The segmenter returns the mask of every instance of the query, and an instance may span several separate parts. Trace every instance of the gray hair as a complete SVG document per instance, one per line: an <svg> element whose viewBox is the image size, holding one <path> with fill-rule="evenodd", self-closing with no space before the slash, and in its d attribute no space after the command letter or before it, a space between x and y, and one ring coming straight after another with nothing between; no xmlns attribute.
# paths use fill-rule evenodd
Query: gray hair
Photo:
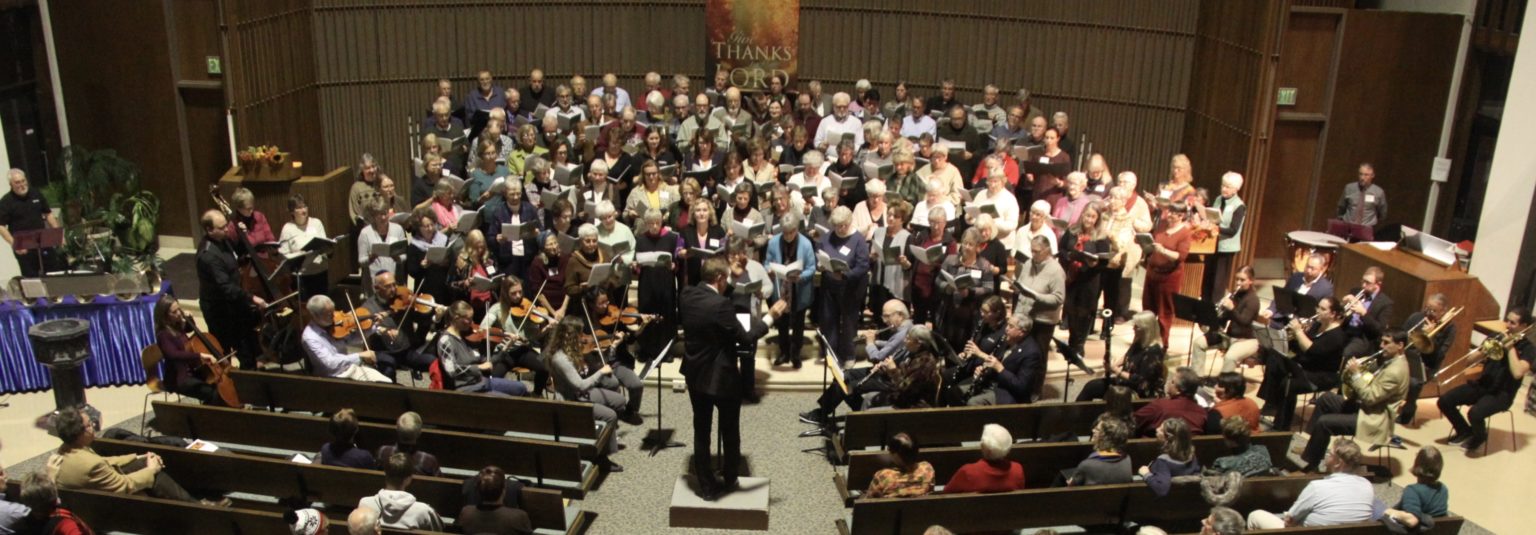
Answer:
<svg viewBox="0 0 1536 535"><path fill-rule="evenodd" d="M834 105L849 105L851 101L851 98L849 94L845 92L837 92L833 97L833 101Z"/></svg>
<svg viewBox="0 0 1536 535"><path fill-rule="evenodd" d="M650 208L643 214L643 222L648 224L651 223L658 223L664 220L665 217L663 212L659 209L655 208Z"/></svg>
<svg viewBox="0 0 1536 535"><path fill-rule="evenodd" d="M937 217L938 218L947 220L947 213L942 206L934 206L929 209L928 215L929 219Z"/></svg>
<svg viewBox="0 0 1536 535"><path fill-rule="evenodd" d="M1066 179L1066 183L1073 184L1086 185L1087 181L1086 173L1079 171L1074 171L1069 173Z"/></svg>
<svg viewBox="0 0 1536 535"><path fill-rule="evenodd" d="M589 171L592 173L599 173L605 175L609 170L609 166L604 159L599 158L594 160L588 167Z"/></svg>
<svg viewBox="0 0 1536 535"><path fill-rule="evenodd" d="M1013 438L1007 429L997 424L985 424L980 439L980 446L982 458L989 461L999 461L1005 459L1009 452L1013 442Z"/></svg>
<svg viewBox="0 0 1536 535"><path fill-rule="evenodd" d="M537 176L550 171L552 164L548 159L541 157L529 159L527 171L532 175Z"/></svg>
<svg viewBox="0 0 1536 535"><path fill-rule="evenodd" d="M919 324L911 327L908 332L908 338L917 342L925 349L931 351L936 348L936 344L933 333L931 328L926 325Z"/></svg>
<svg viewBox="0 0 1536 535"><path fill-rule="evenodd" d="M417 412L409 411L401 414L397 421L397 438L399 443L403 444L412 445L416 444L422 432L423 422L421 417Z"/></svg>
<svg viewBox="0 0 1536 535"><path fill-rule="evenodd" d="M816 168L819 171L820 166L825 162L825 157L823 153L818 150L813 149L806 152L802 157L802 162L806 169Z"/></svg>
<svg viewBox="0 0 1536 535"><path fill-rule="evenodd" d="M324 294L318 294L310 298L306 304L306 308L312 317L316 318L324 316L326 312L334 310L334 303L331 298Z"/></svg>
<svg viewBox="0 0 1536 535"><path fill-rule="evenodd" d="M578 238L597 237L599 233L597 227L591 223L585 223L580 226L577 232Z"/></svg>
<svg viewBox="0 0 1536 535"><path fill-rule="evenodd" d="M781 219L779 223L781 231L792 230L799 230L801 222L801 218L797 213L791 212Z"/></svg>
<svg viewBox="0 0 1536 535"><path fill-rule="evenodd" d="M595 209L595 216L599 219L604 218L616 212L614 204L608 200L603 200L598 203Z"/></svg>
<svg viewBox="0 0 1536 535"><path fill-rule="evenodd" d="M866 194L869 198L882 197L887 191L886 187L883 181L877 178L871 178L865 185Z"/></svg>
<svg viewBox="0 0 1536 535"><path fill-rule="evenodd" d="M1230 508L1222 506L1216 506L1211 509L1210 515L1212 531L1219 535L1242 535L1246 527L1243 516L1236 511Z"/></svg>
<svg viewBox="0 0 1536 535"><path fill-rule="evenodd" d="M1243 176L1236 172L1230 171L1222 175L1221 181L1222 185L1229 186L1235 189L1240 189L1244 181Z"/></svg>
<svg viewBox="0 0 1536 535"><path fill-rule="evenodd" d="M851 222L852 212L847 206L837 206L831 213L829 217L829 223L835 227L841 226Z"/></svg>
<svg viewBox="0 0 1536 535"><path fill-rule="evenodd" d="M1008 322L1011 325L1023 331L1028 332L1032 327L1032 318L1025 314L1015 314L1009 317Z"/></svg>

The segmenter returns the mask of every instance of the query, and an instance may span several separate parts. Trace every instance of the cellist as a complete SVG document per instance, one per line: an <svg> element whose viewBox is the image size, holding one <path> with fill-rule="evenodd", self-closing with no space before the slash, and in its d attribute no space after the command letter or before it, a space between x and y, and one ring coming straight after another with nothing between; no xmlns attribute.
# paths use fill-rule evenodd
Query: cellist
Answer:
<svg viewBox="0 0 1536 535"><path fill-rule="evenodd" d="M207 353L199 353L188 348L188 327L191 320L172 296L165 294L157 301L154 311L157 344L165 360L168 372L163 379L166 390L199 400L203 405L220 404L219 394L214 387L193 371L200 366L216 366L218 356Z"/></svg>
<svg viewBox="0 0 1536 535"><path fill-rule="evenodd" d="M247 245L231 239L228 221L224 214L217 210L207 210L200 219L205 235L204 242L196 257L196 268L199 281L199 304L211 334L239 356L243 370L254 368L257 358L261 353L255 329L260 319L259 311L266 308L267 301L246 291L238 279L239 257L249 255Z"/></svg>

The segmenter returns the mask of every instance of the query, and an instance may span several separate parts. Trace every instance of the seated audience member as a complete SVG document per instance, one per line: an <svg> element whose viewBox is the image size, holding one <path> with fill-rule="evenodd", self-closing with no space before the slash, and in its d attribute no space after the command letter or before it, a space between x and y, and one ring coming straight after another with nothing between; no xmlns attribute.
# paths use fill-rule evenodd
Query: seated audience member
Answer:
<svg viewBox="0 0 1536 535"><path fill-rule="evenodd" d="M1 526L0 533L32 533L42 535L93 535L91 528L82 520L60 503L57 484L42 470L37 470L27 476L21 484L19 499L21 503L15 506L27 512L25 516L15 519L14 523ZM11 520L8 513L6 521Z"/></svg>
<svg viewBox="0 0 1536 535"><path fill-rule="evenodd" d="M1238 416L1229 416L1221 421L1221 430L1225 444L1231 453L1214 460L1210 470L1218 473L1237 472L1246 477L1250 477L1269 473L1274 467L1267 448L1251 443L1250 429L1246 421Z"/></svg>
<svg viewBox="0 0 1536 535"><path fill-rule="evenodd" d="M7 482L7 474L3 463L0 463L0 534L15 533L23 525L30 514L29 508L16 501L18 496L5 496L5 490Z"/></svg>
<svg viewBox="0 0 1536 535"><path fill-rule="evenodd" d="M441 475L441 469L437 459L434 455L417 449L418 440L422 432L423 420L417 412L405 412L397 420L397 444L380 446L376 458L382 460L387 460L396 452L403 453L408 456L417 474L436 477Z"/></svg>
<svg viewBox="0 0 1536 535"><path fill-rule="evenodd" d="M1325 456L1324 465L1329 474L1326 478L1309 483L1288 511L1281 516L1262 510L1255 510L1248 515L1248 529L1280 529L1298 526L1314 527L1371 521L1377 518L1373 485L1365 478L1356 474L1362 459L1360 447L1349 438L1336 439Z"/></svg>
<svg viewBox="0 0 1536 535"><path fill-rule="evenodd" d="M329 532L329 519L320 511L313 508L303 508L303 509L284 511L283 516L284 522L289 526L290 532L294 535L321 535Z"/></svg>
<svg viewBox="0 0 1536 535"><path fill-rule="evenodd" d="M380 524L380 514L378 510L367 507L359 506L350 513L347 519L348 535L377 535L382 533L382 528Z"/></svg>
<svg viewBox="0 0 1536 535"><path fill-rule="evenodd" d="M154 453L105 457L99 455L90 447L97 435L97 425L83 410L61 410L54 418L54 431L61 441L61 445L48 465L57 467L54 480L58 486L67 489L83 489L128 494L145 493L152 497L189 502L198 502L185 489L164 472L164 461ZM218 502L200 501L205 505L229 506L229 500L223 499Z"/></svg>
<svg viewBox="0 0 1536 535"><path fill-rule="evenodd" d="M528 514L520 509L504 505L504 496L507 491L507 476L503 470L495 466L489 466L482 469L475 479L479 500L478 504L465 505L455 519L455 524L464 534L514 535L532 533L533 528Z"/></svg>
<svg viewBox="0 0 1536 535"><path fill-rule="evenodd" d="M1166 419L1177 418L1185 420L1191 430L1203 430L1208 416L1206 410L1193 398L1201 383L1199 376L1189 367L1180 367L1168 379L1165 385L1166 398L1156 399L1134 412L1133 416L1138 436L1153 436L1158 428Z"/></svg>
<svg viewBox="0 0 1536 535"><path fill-rule="evenodd" d="M1242 418L1248 425L1250 432L1259 432L1260 410L1256 402L1244 396L1246 384L1242 375L1236 372L1222 372L1216 379L1215 394L1216 402L1213 408L1220 414L1223 419L1235 416Z"/></svg>
<svg viewBox="0 0 1536 535"><path fill-rule="evenodd" d="M1006 492L1023 489L1025 485L1025 475L1022 465L1007 458L1013 443L1013 438L1006 428L996 424L988 424L984 426L980 440L982 459L963 466L953 475L944 488L945 494L974 492L981 493Z"/></svg>
<svg viewBox="0 0 1536 535"><path fill-rule="evenodd" d="M1135 408L1134 403L1134 393L1129 387L1117 385L1109 388L1104 395L1105 411L1099 415L1096 421L1101 421L1107 419L1115 419L1120 421L1129 429L1134 428L1133 412Z"/></svg>
<svg viewBox="0 0 1536 535"><path fill-rule="evenodd" d="M1209 515L1202 520L1201 535L1242 535L1246 528L1243 517L1235 510L1222 506L1217 506L1212 508Z"/></svg>
<svg viewBox="0 0 1536 535"><path fill-rule="evenodd" d="M1091 439L1094 451L1065 477L1067 486L1099 485L1127 483L1132 481L1132 461L1123 451L1130 434L1130 428L1118 419L1104 419L1097 422L1092 432Z"/></svg>
<svg viewBox="0 0 1536 535"><path fill-rule="evenodd" d="M1178 418L1170 418L1163 421L1156 429L1156 436L1160 443L1161 454L1149 464L1140 468L1139 473L1157 496L1166 496L1171 486L1173 477L1196 475L1200 474L1200 463L1195 456L1189 424Z"/></svg>
<svg viewBox="0 0 1536 535"><path fill-rule="evenodd" d="M1397 505L1387 510L1386 515L1398 524L1409 529L1419 531L1427 531L1434 528L1434 518L1448 515L1448 488L1439 479L1443 466L1443 460L1438 449L1432 446L1424 446L1418 453L1411 471L1418 481L1406 487Z"/></svg>
<svg viewBox="0 0 1536 535"><path fill-rule="evenodd" d="M876 472L864 496L870 498L915 497L933 493L935 473L932 466L927 461L917 461L918 447L907 433L897 433L886 442L889 460L893 466Z"/></svg>
<svg viewBox="0 0 1536 535"><path fill-rule="evenodd" d="M329 429L332 440L321 447L319 454L319 462L323 465L365 469L375 469L375 457L367 450L357 447L355 437L358 431L358 422L354 410L344 407L330 418Z"/></svg>
<svg viewBox="0 0 1536 535"><path fill-rule="evenodd" d="M363 498L359 501L359 507L368 508L378 511L382 527L402 529L416 529L432 531L444 531L444 522L430 505L417 501L415 497L406 490L412 479L414 471L409 458L404 453L395 453L384 464L385 488L380 490L376 495Z"/></svg>

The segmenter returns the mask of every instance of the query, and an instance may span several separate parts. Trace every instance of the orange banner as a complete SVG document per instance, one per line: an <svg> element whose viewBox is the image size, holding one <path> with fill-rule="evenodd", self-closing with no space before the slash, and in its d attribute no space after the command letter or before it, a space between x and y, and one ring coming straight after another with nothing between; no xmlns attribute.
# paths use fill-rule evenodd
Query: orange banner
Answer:
<svg viewBox="0 0 1536 535"><path fill-rule="evenodd" d="M799 0L706 0L707 76L711 80L720 69L728 72L731 84L745 91L766 90L772 76L776 74L786 78L786 87L793 87L798 66Z"/></svg>

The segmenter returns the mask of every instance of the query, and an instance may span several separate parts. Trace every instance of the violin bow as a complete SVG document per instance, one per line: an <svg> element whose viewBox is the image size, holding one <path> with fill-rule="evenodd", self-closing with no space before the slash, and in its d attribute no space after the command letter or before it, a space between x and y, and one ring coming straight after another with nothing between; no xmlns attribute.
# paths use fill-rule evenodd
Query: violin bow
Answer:
<svg viewBox="0 0 1536 535"><path fill-rule="evenodd" d="M357 327L360 333L362 332L361 322L357 315L353 302L349 294L345 294L350 311L352 315L352 320ZM360 336L362 340L365 350L372 351L368 344L366 335Z"/></svg>
<svg viewBox="0 0 1536 535"><path fill-rule="evenodd" d="M592 338L599 357L606 365L608 361L603 353L600 340L597 335L596 328L596 323L592 321L589 310L583 302L583 312L589 326L589 333Z"/></svg>
<svg viewBox="0 0 1536 535"><path fill-rule="evenodd" d="M529 318L535 313L534 309L537 305L536 297L541 295L544 288L550 280L547 277L542 283L534 295L535 299L529 299L530 303L529 309L522 320L518 323L517 328L518 333L526 337L526 336L521 333L525 333L524 327Z"/></svg>

